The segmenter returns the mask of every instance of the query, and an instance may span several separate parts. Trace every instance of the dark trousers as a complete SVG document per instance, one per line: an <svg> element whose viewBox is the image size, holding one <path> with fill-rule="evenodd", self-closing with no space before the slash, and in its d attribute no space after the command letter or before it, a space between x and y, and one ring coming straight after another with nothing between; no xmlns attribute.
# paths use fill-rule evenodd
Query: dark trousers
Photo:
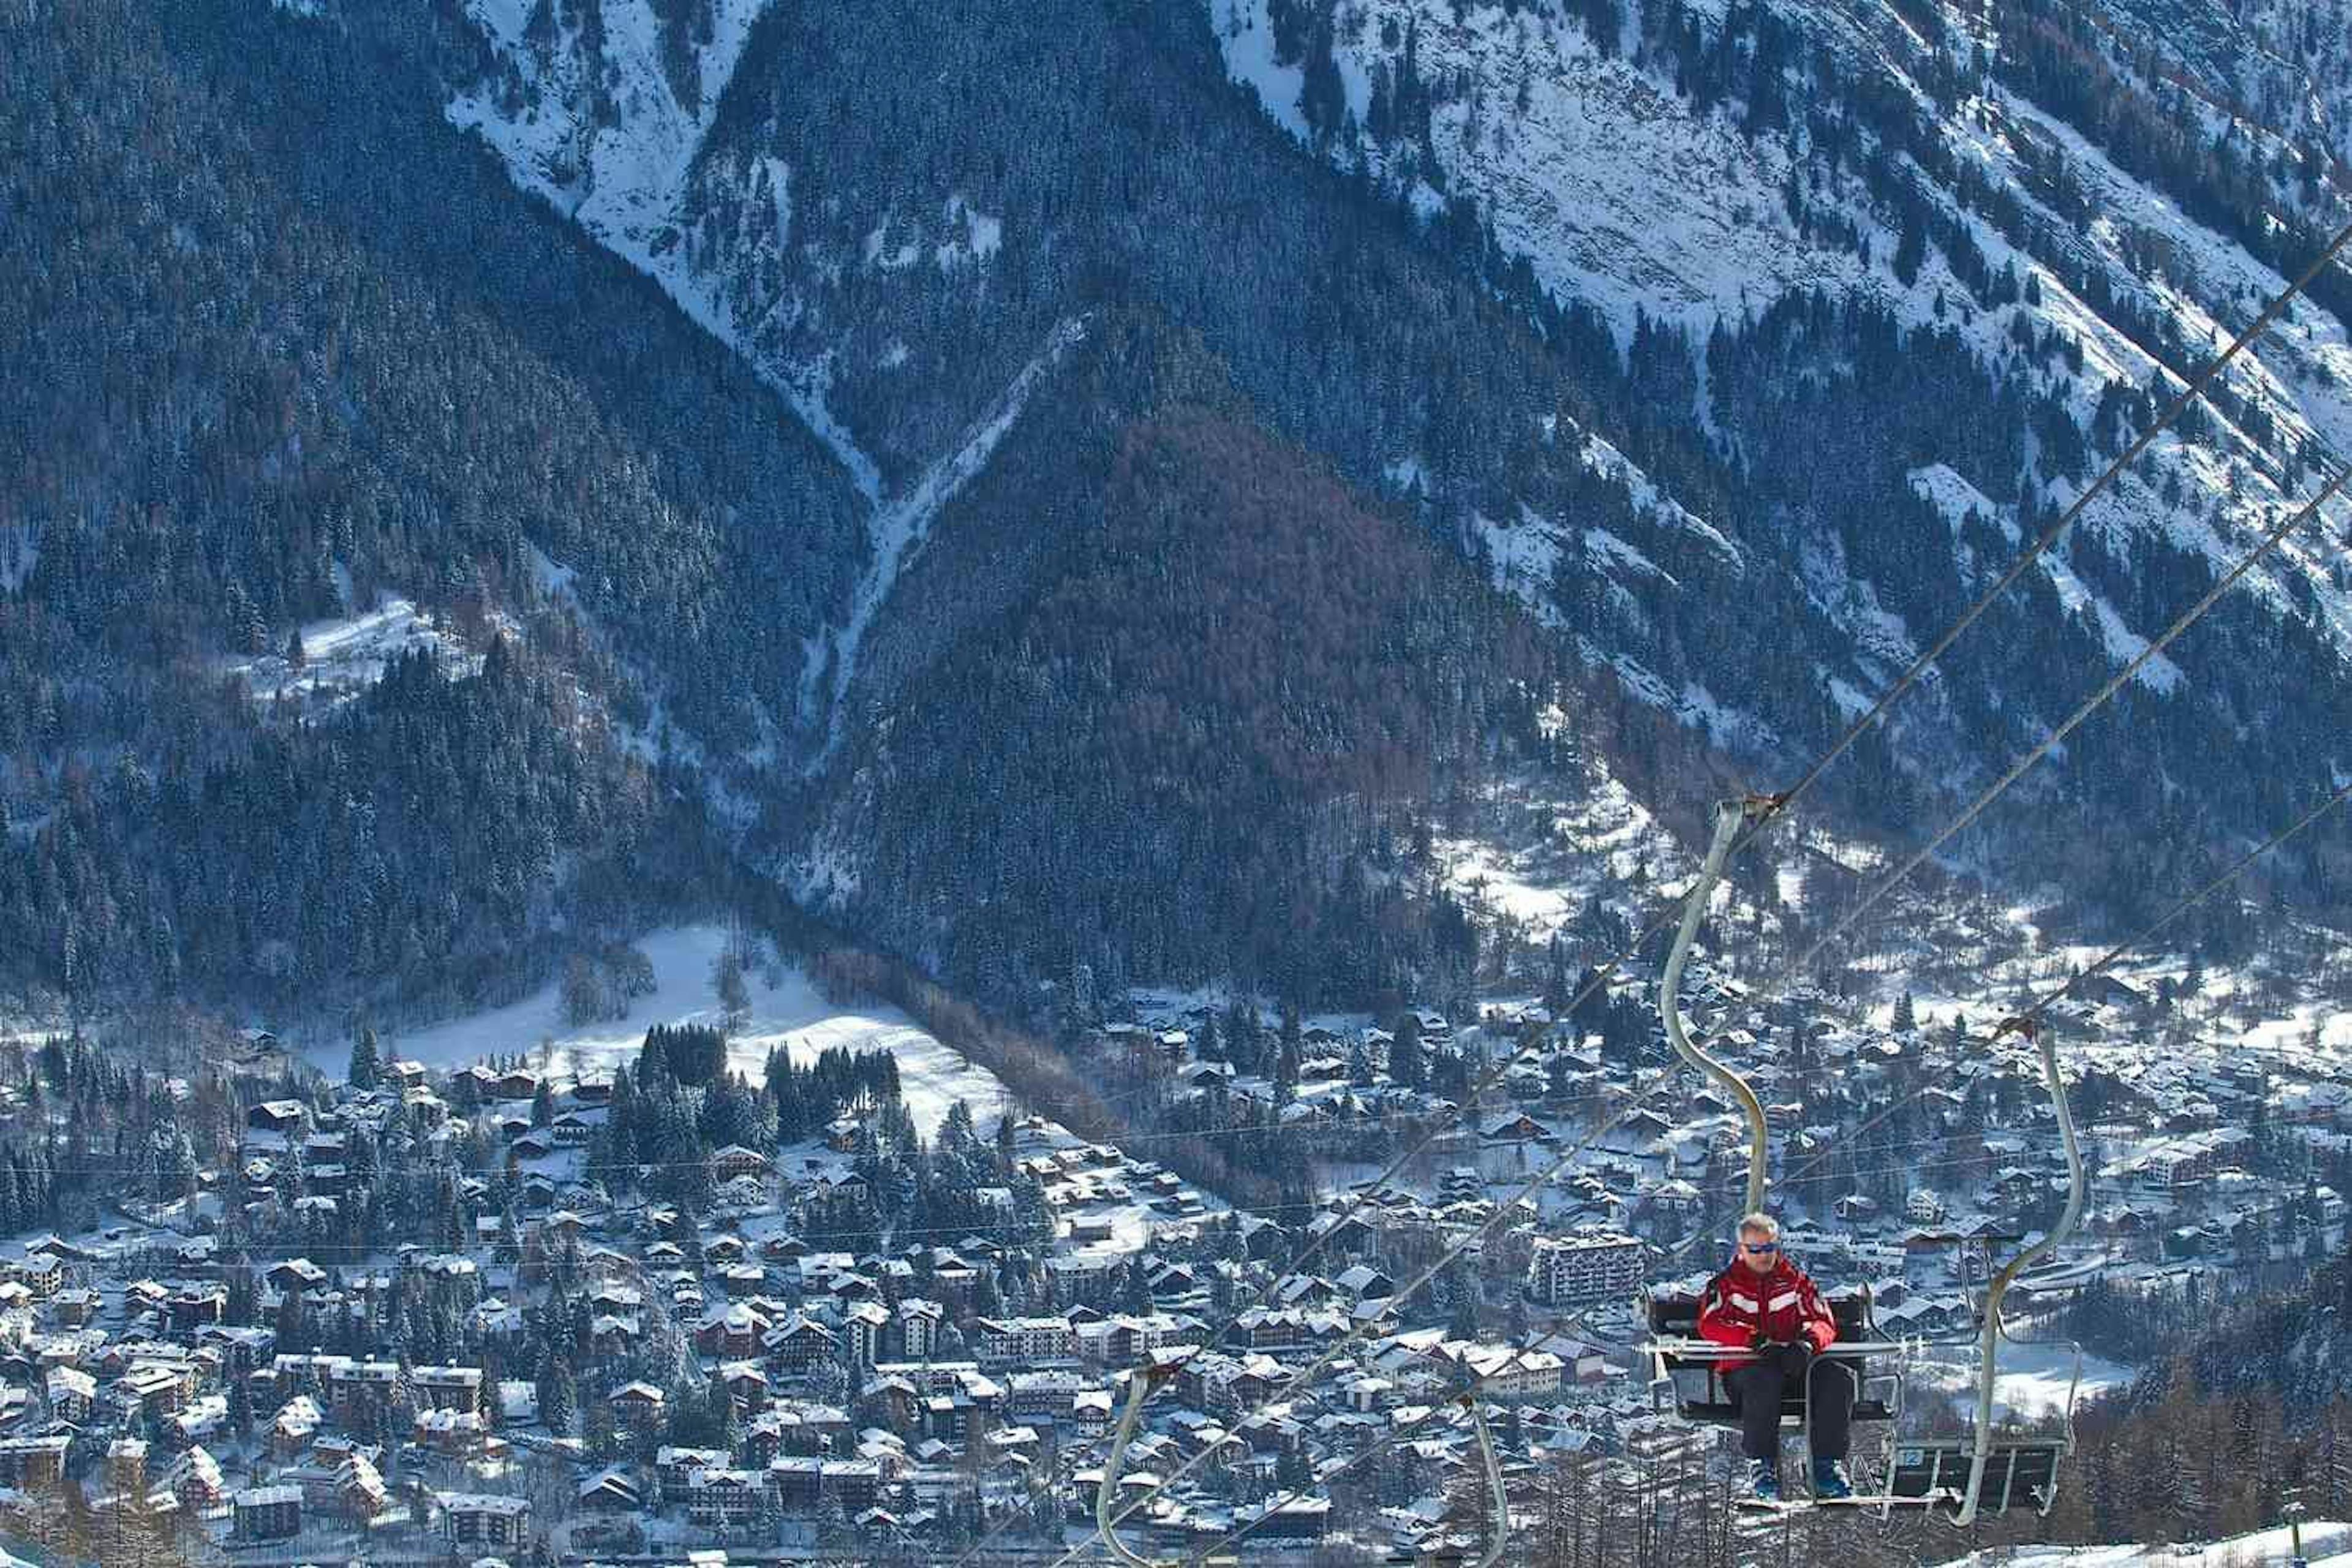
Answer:
<svg viewBox="0 0 2352 1568"><path fill-rule="evenodd" d="M1767 1360L1728 1373L1723 1381L1740 1410L1743 1454L1749 1459L1777 1459L1785 1379L1778 1361ZM1851 1418L1858 1387L1854 1370L1848 1363L1817 1359L1809 1364L1807 1382L1811 1405L1811 1454L1816 1458L1845 1459L1848 1455Z"/></svg>

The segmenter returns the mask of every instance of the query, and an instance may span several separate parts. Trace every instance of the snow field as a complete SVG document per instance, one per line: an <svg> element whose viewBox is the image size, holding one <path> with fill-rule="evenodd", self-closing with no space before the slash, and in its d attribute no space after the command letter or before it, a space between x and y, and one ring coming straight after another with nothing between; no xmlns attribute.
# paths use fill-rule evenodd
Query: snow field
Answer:
<svg viewBox="0 0 2352 1568"><path fill-rule="evenodd" d="M285 659L282 648L254 658L226 661L223 673L242 679L254 700L266 705L289 696L310 705L336 706L380 681L387 666L401 654L420 650L434 654L446 668L470 673L479 668L480 659L406 597L381 597L370 610L351 616L307 623L299 631L305 661L298 670Z"/></svg>
<svg viewBox="0 0 2352 1568"><path fill-rule="evenodd" d="M2211 1543L2137 1544L2065 1547L2029 1547L1977 1553L1950 1560L1947 1568L1992 1568L1997 1563L2011 1568L2127 1568L2131 1565L2162 1563L2177 1568L2260 1568L2289 1563L2293 1548L2290 1531L2280 1528ZM2312 1568L2340 1568L2352 1563L2352 1527L2331 1521L2312 1521L2302 1528L2305 1554Z"/></svg>
<svg viewBox="0 0 2352 1568"><path fill-rule="evenodd" d="M380 1041L385 1058L410 1058L441 1069L456 1068L495 1054L522 1053L558 1074L606 1072L635 1058L646 1030L656 1024L725 1024L725 1016L712 982L711 967L726 943L723 927L701 925L656 932L634 944L652 962L656 989L634 1000L625 1018L580 1026L564 1022L558 989L552 983L521 1002ZM797 1063L812 1062L826 1047L889 1051L898 1061L904 1100L919 1132L932 1137L955 1100L963 1099L984 1128L1008 1098L1001 1082L887 1006L839 1008L823 999L803 971L788 967L773 990L756 969L747 976L751 1009L729 1041L730 1067L757 1083L772 1047L783 1047ZM337 1041L309 1051L310 1064L339 1079L347 1067L348 1046Z"/></svg>

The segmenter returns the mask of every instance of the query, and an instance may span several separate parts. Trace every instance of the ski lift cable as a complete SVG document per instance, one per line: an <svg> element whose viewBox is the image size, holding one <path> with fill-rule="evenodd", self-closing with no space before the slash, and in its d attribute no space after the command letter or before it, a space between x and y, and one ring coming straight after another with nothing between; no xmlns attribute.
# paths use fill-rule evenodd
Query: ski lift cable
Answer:
<svg viewBox="0 0 2352 1568"><path fill-rule="evenodd" d="M2338 468L2327 482L2303 505L2282 515L2238 561L2165 630L2093 691L2071 713L1893 871L1878 881L1863 900L1846 910L1761 989L1766 998L1780 994L1830 945L1953 837L1975 820L2081 725L2110 701L2157 657L2202 618L2299 525L2311 518L2352 479L2352 465ZM1746 1213L1763 1207L1766 1126L1759 1102L1742 1077L1691 1045L1680 1029L1676 1002L1682 962L1720 866L1727 837L1739 820L1740 805L1727 805L1718 814L1717 840L1686 907L1675 947L1662 981L1660 1008L1676 1053L1738 1096L1750 1127L1750 1167ZM1744 815L1753 818L1759 807L1746 802ZM2002 1032L2030 1020L2004 1023ZM1775 809L1768 800L1760 809Z"/></svg>
<svg viewBox="0 0 2352 1568"><path fill-rule="evenodd" d="M1871 909L1956 835L1976 821L1995 801L2114 697L2171 644L2205 616L2221 598L2273 552L2296 527L2314 517L2352 478L2352 465L2339 467L2330 479L2303 505L2286 513L2263 532L2258 546L2244 554L2170 626L2079 704L2066 719L2014 762L2009 769L1937 833L1874 886L1862 900L1790 963L1789 973L1809 967L1840 932Z"/></svg>
<svg viewBox="0 0 2352 1568"><path fill-rule="evenodd" d="M1693 1046L1682 1030L1675 1000L1681 967L1708 894L1726 860L1754 842L1822 775L1829 764L1901 696L2059 537L2095 495L2187 407L2188 404L2277 317L2291 300L2352 240L2350 225L2268 306L2065 510L2060 517L1844 733L1788 791L1739 803L1738 818L1727 807L1717 814L1717 837L1685 901L1680 931L1661 993L1660 1011L1677 1055L1732 1093L1743 1108L1751 1133L1748 1207L1761 1208L1767 1130L1760 1104L1741 1077ZM1807 964L1945 842L1969 824L2215 605L2220 599L2352 478L2352 466L2345 466L2309 500L2283 518L2163 634L2108 679L2058 727L2018 761L1858 905L1847 910L1766 988L1768 996L1784 989ZM1750 825L1745 836L1727 845L1732 824L1743 818Z"/></svg>
<svg viewBox="0 0 2352 1568"><path fill-rule="evenodd" d="M1788 790L1761 799L1745 833L1727 848L1726 860L1748 849L1827 773L1828 769L1923 679L1926 673L2049 550L2097 495L2183 414L2191 403L2282 314L2288 304L2352 242L2352 225L2347 225L2263 310L2194 377L2150 425L2082 491L2021 555L1823 752ZM1401 1152L1358 1200L1305 1248L1258 1295L1262 1302L1324 1246L1377 1190L1439 1139L1531 1047L1525 1047L1495 1063L1473 1086L1455 1112L1415 1145ZM1626 951L1603 964L1570 1004L1570 1009L1597 994L1673 918L1663 914L1646 926ZM951 1568L964 1568L1012 1520L985 1534L956 1560ZM1089 1542L1082 1542L1059 1561L1066 1563ZM1132 1507L1142 1507L1160 1488L1156 1487ZM1209 1342L1215 1342L1234 1325L1229 1321Z"/></svg>
<svg viewBox="0 0 2352 1568"><path fill-rule="evenodd" d="M1762 1119L1760 1103L1742 1079L1691 1044L1682 1028L1675 998L1683 963L1711 890L1737 841L1743 822L1758 824L1747 836L1751 842L1791 796L1730 804L1717 813L1716 832L1702 870L1686 896L1680 928L1661 993L1661 1012L1678 1053L1719 1082L1727 1083L1747 1109L1751 1132L1749 1188L1751 1207L1762 1206L1759 1170L1768 1156L1764 1137L1755 1131ZM1926 855L1976 816L2086 718L2113 698L2146 664L2202 616L2297 524L2313 514L2352 477L2352 467L2339 469L2328 484L2305 506L2285 515L2245 557L2165 633L2083 703L2064 724L1961 813L1924 851L1880 885L1879 893L1925 859ZM2041 1245L2020 1255L2028 1261L2043 1255L2071 1226L2080 1208L2081 1179L2079 1158L2055 1066L2054 1050L2045 1040L2043 1047L2050 1080L2057 1098L2069 1151L2071 1177L2068 1223ZM1990 1426L1989 1415L1979 1422L1979 1438L1965 1514L1972 1519L1986 1458L1985 1440ZM1513 1214L1517 1198L1449 1250L1436 1267L1441 1268L1496 1222ZM1868 909L1874 898L1845 913L1808 953L1808 957ZM1119 1519L1147 1505L1152 1497L1198 1464L1196 1460L1146 1491ZM2037 1013L2090 976L2087 971L2037 1005ZM2023 1016L2005 1022L1999 1034L2030 1028L2030 1020ZM1790 965L1769 990L1784 989L1798 965ZM1979 1376L1989 1389L1995 1364L1988 1360ZM1306 1383L1334 1357L1328 1357L1298 1380ZM1990 1333L1998 1334L1997 1313L1989 1316ZM1408 1298L1427 1277L1398 1295ZM2295 831L2315 819L2315 815L2296 825ZM1547 1170L1535 1185L1549 1179L1552 1170ZM1552 1169L1563 1168L1573 1152ZM1070 1555L1085 1550L1083 1542ZM1335 1351L1351 1342L1344 1339Z"/></svg>
<svg viewBox="0 0 2352 1568"><path fill-rule="evenodd" d="M1591 1130L1498 1205L1495 1214L1457 1238L1412 1279L1400 1286L1389 1300L1396 1304L1409 1300L1496 1227L1516 1217L1518 1206L1644 1105L1662 1085L1633 1092L1617 1111ZM1054 1568L1061 1568L1085 1552L1097 1535L1149 1507L1157 1496L1205 1464L1214 1450L1203 1449L1149 1487L1055 1561ZM1242 1420L1261 1414L1267 1406L1298 1397L1299 1390L1311 1386L1326 1370L1382 1326L1376 1318L1357 1325L1288 1380L1281 1394L1251 1410ZM1160 1367L1158 1380L1161 1382L1209 1346L1205 1344ZM1111 1487L1114 1478L1107 1472L1102 1485Z"/></svg>
<svg viewBox="0 0 2352 1568"><path fill-rule="evenodd" d="M2038 560L2050 550L2095 498L2148 447L2226 368L2284 312L2284 309L2352 240L2352 225L2338 232L2323 250L2224 350L2185 386L2160 415L2087 487L1983 595L1867 709L1854 719L1835 742L1785 792L1749 805L1737 815L1727 811L1717 816L1718 832L1697 883L1710 889L1727 859L1760 837L1786 809L1815 784L1830 766L1923 678L1926 672ZM2172 641L2198 621L2223 594L2281 542L2295 525L2316 511L2352 475L2352 467L2340 469L2318 495L2267 533L2262 545L2245 558L2156 642L2152 643L2075 710L2061 727L2020 762L1894 875L1883 880L1874 893L1815 943L1791 970L1810 961L1830 941L1938 847L1972 821L2031 767L2116 693ZM1689 1043L1672 999L1676 988L1670 984L1663 989L1662 1013L1678 1054L1719 1083L1726 1082L1748 1111L1752 1131L1760 1116L1760 1107L1745 1083ZM2350 785L2329 801L2181 904L2149 929L2149 935L2231 878L2253 859L2303 829L2352 790ZM2070 1216L2079 1212L2081 1180L2079 1157L2056 1068L2053 1048L2042 1042L2049 1079L2058 1100L2070 1156ZM1670 963L1677 973L1704 908L1704 897L1686 898L1683 923L1685 931ZM2075 977L2029 1011L2034 1016L2119 956L2125 947L2118 947L2092 970ZM1761 1206L1755 1167L1767 1157L1764 1137L1751 1137L1750 1207ZM1978 1446L1967 1508L1973 1514L1985 1458L1981 1439ZM2056 1242L2046 1237L2043 1245L2021 1254L2008 1272L2012 1279L2029 1258L2040 1256ZM2032 1027L2028 1015L2004 1022L2001 1032ZM1743 819L1752 824L1746 835L1733 842L1735 830ZM1229 1545L1242 1531L1217 1544ZM1990 1331L1997 1332L1997 1313L1988 1316L1996 1326Z"/></svg>
<svg viewBox="0 0 2352 1568"><path fill-rule="evenodd" d="M2040 1024L2053 1009L2113 967L2132 952L2141 950L2194 908L2225 889L2260 860L2290 842L2352 797L2352 779L2347 780L2284 827L2173 903L2158 917L2108 949L2087 967L2048 990L2023 1011L2006 1020L1986 1042L1988 1047L2018 1026ZM1854 1130L1858 1138L1942 1085L1930 1080L1885 1107ZM1782 1178L1783 1186L1813 1173L1842 1151L1831 1146ZM1668 1258L1670 1262L1694 1247L1707 1233L1702 1226Z"/></svg>
<svg viewBox="0 0 2352 1568"><path fill-rule="evenodd" d="M1307 1482L1289 1489L1206 1547L1186 1557L1180 1568L1203 1568L1219 1554L1276 1517L1286 1507L1395 1447L1414 1440L1426 1429L1453 1416L1457 1407L1469 1408L1498 1523L1507 1527L1508 1517L1507 1497L1492 1446L1491 1432L1483 1415L1483 1394L1486 1387L1516 1369L1525 1352L1522 1348L1492 1371L1475 1377L1451 1400L1438 1401L1421 1415L1350 1455L1345 1461ZM1492 1568L1507 1538L1505 1529L1496 1529L1496 1539L1477 1568Z"/></svg>
<svg viewBox="0 0 2352 1568"><path fill-rule="evenodd" d="M2091 482L1976 601L1862 713L1852 721L1839 738L1787 791L1773 798L1770 811L1750 834L1751 838L1818 782L1827 769L1895 703L2041 557L2047 553L2097 495L2153 443L2226 368L2277 320L2286 308L2352 240L2352 224L2339 230L2305 268L2266 304L2263 311L2199 373L2151 423Z"/></svg>
<svg viewBox="0 0 2352 1568"><path fill-rule="evenodd" d="M2023 1013L2008 1017L1994 1030L1993 1042L2015 1032L2033 1041L2040 1052L2044 1079L2059 1124L2069 1176L2067 1205L2057 1226L2011 1259L1990 1285L1981 1322L1977 1396L1968 1483L1952 1522L1964 1527L1977 1517L1994 1443L1992 1436L1993 1401L2002 1327L2000 1303L2016 1275L2056 1248L2079 1222L2086 1184L2081 1152L2052 1036L2038 1026L2050 1007L2231 879L2260 857L2301 832L2352 792L2347 783L2270 839L2177 903L2144 931L2110 950L2089 969L2052 989ZM2175 626L2175 634L2201 616L2240 574L2232 574ZM2241 564L2248 568L2304 515L2291 513L2258 551ZM1877 1121L1934 1086L1924 1085L1872 1120ZM2352 472L2346 468L2305 510L2313 510ZM1701 1226L1675 1252L1678 1257L1708 1233ZM2076 718L2121 688L2112 682ZM2019 767L1995 789L2004 788L2023 772ZM1663 1005L1672 1008L1672 993L1662 989ZM2070 1427L2060 1451L2071 1447L2071 1408ZM1786 971L1772 989L1787 984ZM2043 1493L2045 1512L2052 1493Z"/></svg>

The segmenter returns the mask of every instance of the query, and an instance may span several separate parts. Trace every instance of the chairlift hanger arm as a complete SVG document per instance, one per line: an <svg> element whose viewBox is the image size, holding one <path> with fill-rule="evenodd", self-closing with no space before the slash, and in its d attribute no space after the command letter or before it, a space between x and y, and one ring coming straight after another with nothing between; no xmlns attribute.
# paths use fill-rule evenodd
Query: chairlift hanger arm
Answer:
<svg viewBox="0 0 2352 1568"><path fill-rule="evenodd" d="M2003 1334L2001 1301L2017 1276L2053 1252L2078 1225L2085 1196L2085 1169L2052 1035L2031 1017L2015 1017L2004 1022L1995 1035L2021 1034L2039 1047L2046 1085L2054 1108L2069 1173L2069 1200L2058 1223L2041 1240L2022 1249L2004 1265L1988 1286L1979 1336L1979 1363L1970 1472L1964 1500L1952 1522L1958 1528L1971 1524L1978 1515L1990 1451L1999 1343ZM2071 1425L2071 1392L2068 1419Z"/></svg>
<svg viewBox="0 0 2352 1568"><path fill-rule="evenodd" d="M1779 806L1776 799L1753 795L1743 800L1721 803L1717 808L1712 838L1698 877L1686 896L1685 909L1660 982L1659 1014L1669 1041L1679 1058L1725 1090L1740 1106L1751 1140L1745 1213L1761 1210L1766 1199L1769 1127L1763 1105L1752 1087L1738 1074L1700 1047L1688 1036L1679 1007L1679 993L1689 953L1716 888L1719 885L1730 850L1743 826L1751 819L1760 821Z"/></svg>
<svg viewBox="0 0 2352 1568"><path fill-rule="evenodd" d="M1096 1521L1100 1534L1116 1558L1128 1568L1173 1568L1137 1553L1121 1540L1113 1525L1118 1484L1127 1451L1139 1426L1145 1405L1157 1386L1169 1373L1171 1368L1155 1363L1130 1374L1129 1388L1109 1452L1105 1461L1096 1503Z"/></svg>
<svg viewBox="0 0 2352 1568"><path fill-rule="evenodd" d="M1484 1401L1475 1390L1461 1396L1471 1414L1482 1465L1488 1486L1494 1518L1488 1546L1475 1568L1495 1568L1507 1543L1510 1521L1507 1493L1494 1445Z"/></svg>

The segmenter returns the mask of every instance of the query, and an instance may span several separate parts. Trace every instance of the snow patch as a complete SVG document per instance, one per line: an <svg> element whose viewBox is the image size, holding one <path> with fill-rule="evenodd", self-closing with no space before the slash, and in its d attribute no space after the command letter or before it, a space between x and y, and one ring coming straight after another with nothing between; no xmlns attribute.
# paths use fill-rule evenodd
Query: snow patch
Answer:
<svg viewBox="0 0 2352 1568"><path fill-rule="evenodd" d="M1303 144L1310 135L1300 106L1304 79L1302 67L1278 65L1275 59L1275 40L1266 0L1224 0L1213 17L1230 79L1251 88L1270 118Z"/></svg>
<svg viewBox="0 0 2352 1568"><path fill-rule="evenodd" d="M577 574L576 569L559 565L535 545L526 542L527 558L537 591L545 599L576 602L577 598L573 586Z"/></svg>
<svg viewBox="0 0 2352 1568"><path fill-rule="evenodd" d="M493 46L530 83L529 104L509 115L492 87L456 96L444 111L452 124L477 133L498 155L518 184L544 197L613 252L655 279L696 324L742 355L838 460L870 503L880 495L878 470L826 407L832 369L826 361L780 368L752 350L750 329L689 267L681 198L693 159L767 0L714 0L713 41L701 50L699 110L691 112L677 100L659 60L657 26L647 0L604 0L609 96L628 108L621 124L599 128L588 110L595 99L586 67L570 45L551 52L544 68L523 38L525 0L467 0L469 12ZM763 157L752 171L775 202L779 247L788 239L792 213L789 166Z"/></svg>
<svg viewBox="0 0 2352 1568"><path fill-rule="evenodd" d="M950 196L944 205L943 216L950 238L936 248L935 258L941 270L949 269L961 263L985 263L1002 248L1003 219L982 213L970 205L961 194Z"/></svg>
<svg viewBox="0 0 2352 1568"><path fill-rule="evenodd" d="M2278 1528L2210 1543L2124 1544L2003 1548L1949 1560L1947 1568L2133 1568L2137 1565L2166 1564L2168 1568L2248 1568L2253 1564L2286 1563L2293 1554L2294 1538L2289 1529ZM2314 1568L2345 1568L2352 1563L2352 1527L2339 1522L2310 1521L2301 1526L2304 1560Z"/></svg>
<svg viewBox="0 0 2352 1568"><path fill-rule="evenodd" d="M1087 334L1086 319L1073 316L1056 323L1038 354L1024 366L993 406L951 451L929 469L911 489L878 510L868 521L871 557L853 599L848 621L833 638L834 689L827 696L835 706L825 746L811 765L819 766L832 756L840 738L839 705L855 673L859 647L866 631L898 579L919 550L938 513L982 467L1018 418L1039 381ZM803 708L814 706L823 662L812 658L805 666Z"/></svg>
<svg viewBox="0 0 2352 1568"><path fill-rule="evenodd" d="M2138 657L2147 649L2148 640L2132 632L2111 605L2088 588L2056 554L2044 554L2039 563L2053 583L2062 604L2072 613L2088 613L2097 627L2109 656L2120 666ZM2135 679L2154 690L2169 694L2179 686L2183 674L2168 657L2159 653L2137 673Z"/></svg>
<svg viewBox="0 0 2352 1568"><path fill-rule="evenodd" d="M1546 625L1558 624L1559 612L1551 593L1556 565L1561 551L1561 533L1523 505L1518 525L1507 526L1477 513L1474 520L1489 559L1495 583L1531 609Z"/></svg>
<svg viewBox="0 0 2352 1568"><path fill-rule="evenodd" d="M1648 514L1663 524L1687 531L1699 538L1737 572L1745 566L1740 552L1726 535L1664 493L1642 468L1607 441L1588 433L1580 456L1587 469L1623 485L1636 510Z"/></svg>
<svg viewBox="0 0 2352 1568"><path fill-rule="evenodd" d="M406 598L381 596L374 607L356 616L310 623L299 629L304 659L298 668L279 652L223 662L221 674L242 680L254 701L267 706L290 700L310 715L334 709L374 685L394 658L417 649L434 655L447 675L478 673L482 659Z"/></svg>
<svg viewBox="0 0 2352 1568"><path fill-rule="evenodd" d="M1939 462L1909 470L1906 477L1912 491L1937 510L1956 530L1972 513L1990 522L2003 520L2005 510L1947 464Z"/></svg>
<svg viewBox="0 0 2352 1568"><path fill-rule="evenodd" d="M555 1074L603 1072L635 1059L646 1031L656 1024L725 1024L725 1016L710 973L728 939L724 927L705 925L658 931L634 944L652 963L655 990L634 1000L622 1019L576 1026L564 1020L558 987L552 984L521 1002L384 1040L389 1055L448 1070L494 1055L522 1053ZM758 1082L771 1048L784 1047L797 1063L810 1061L828 1047L887 1051L898 1058L906 1106L925 1136L933 1135L956 1099L966 1100L983 1126L1010 1098L995 1076L966 1060L893 1007L835 1005L824 1000L803 971L787 967L772 989L756 970L747 977L751 1007L729 1041L730 1068ZM307 1058L320 1070L340 1079L348 1063L348 1046L335 1043L313 1048Z"/></svg>

